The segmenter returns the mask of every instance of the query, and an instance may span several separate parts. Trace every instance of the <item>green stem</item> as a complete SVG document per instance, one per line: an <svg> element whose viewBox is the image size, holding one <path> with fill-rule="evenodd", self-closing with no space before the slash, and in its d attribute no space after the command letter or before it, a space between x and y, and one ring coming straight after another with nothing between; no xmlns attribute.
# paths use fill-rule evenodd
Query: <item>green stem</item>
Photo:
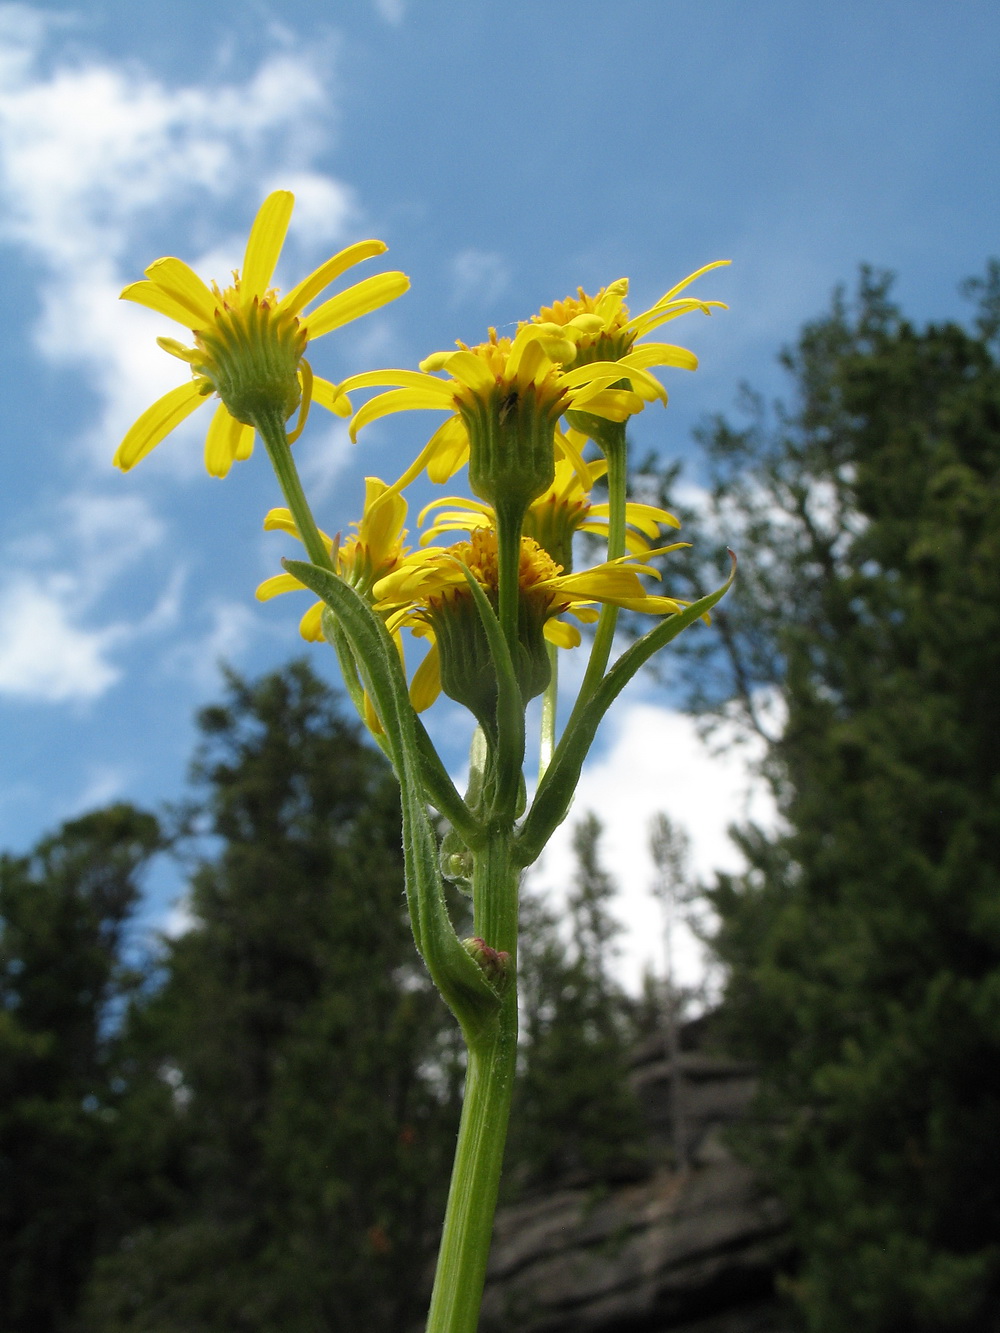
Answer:
<svg viewBox="0 0 1000 1333"><path fill-rule="evenodd" d="M286 433L284 420L276 413L259 414L253 425L264 443L280 486L311 562L321 568L335 572L335 565L318 530L300 481Z"/></svg>
<svg viewBox="0 0 1000 1333"><path fill-rule="evenodd" d="M538 778L540 782L552 758L555 746L556 721L558 692L558 650L555 644L547 642L546 647L550 665L550 678L542 699Z"/></svg>
<svg viewBox="0 0 1000 1333"><path fill-rule="evenodd" d="M523 504L512 507L499 504L496 508L497 545L498 549L498 607L497 616L513 662L517 663L518 649L520 549L524 509Z"/></svg>
<svg viewBox="0 0 1000 1333"><path fill-rule="evenodd" d="M517 1050L517 997L515 973L518 875L511 862L511 834L507 828L493 829L483 850L476 855L473 882L476 933L492 947L509 953L509 972L501 1006L495 1016L468 1037L469 1059L460 1129L426 1333L476 1333L491 1239L512 1097Z"/></svg>

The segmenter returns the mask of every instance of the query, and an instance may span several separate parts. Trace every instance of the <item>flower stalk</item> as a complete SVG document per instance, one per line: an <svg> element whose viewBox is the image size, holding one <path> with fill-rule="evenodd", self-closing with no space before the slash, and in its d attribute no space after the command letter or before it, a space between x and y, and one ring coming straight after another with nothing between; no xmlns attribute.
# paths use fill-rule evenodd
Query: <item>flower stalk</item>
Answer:
<svg viewBox="0 0 1000 1333"><path fill-rule="evenodd" d="M304 588L319 598L299 622L302 636L334 647L350 699L395 770L401 796L406 897L416 949L460 1026L468 1049L468 1078L426 1333L476 1333L512 1100L517 1052L518 895L520 879L569 810L585 759L607 709L651 656L712 609L733 579L690 607L648 590L641 577L659 574L649 560L679 548L658 546L661 530L678 524L666 511L628 502L626 427L630 416L667 395L650 366L696 367L694 354L668 344L635 344L638 338L679 314L720 305L681 294L702 271L669 290L648 312L630 318L624 278L596 295L557 301L507 336L431 355L415 370L364 371L339 385L315 375L304 354L310 342L398 297L410 284L404 273L381 273L312 305L345 270L384 251L381 241L362 241L326 261L282 298L270 285L292 212L291 193L278 191L266 198L251 228L242 270L225 289L207 285L178 258L157 259L122 295L190 328L193 347L163 337L159 345L190 368L192 379L147 408L120 444L114 463L127 471L214 394L219 399L204 444L207 471L221 478L262 439L287 507L270 511L264 525L299 539L306 555L260 586L259 600ZM394 486L367 477L364 514L344 544L327 537L316 524L291 452L314 403L344 417L353 412L347 393L380 388L353 416L352 437L367 423L405 409L440 409L449 415ZM419 716L443 690L475 719L469 790L460 795ZM445 482L467 463L473 499L451 497L417 551L406 548L404 489L424 470L433 482ZM578 622L598 622L581 688L561 737L557 734L558 652L581 644ZM542 695L537 791L529 806L525 796L526 706ZM449 913L443 874L469 885L475 937L461 940ZM655 617L656 624L609 667L620 609ZM587 570L573 569L573 539L581 530L607 540L607 560ZM407 680L404 630L428 647L423 661ZM426 545L428 539L457 528L470 535L452 546ZM589 490L606 469L608 505L592 503ZM451 825L442 842L431 807ZM584 460L587 437L604 458Z"/></svg>

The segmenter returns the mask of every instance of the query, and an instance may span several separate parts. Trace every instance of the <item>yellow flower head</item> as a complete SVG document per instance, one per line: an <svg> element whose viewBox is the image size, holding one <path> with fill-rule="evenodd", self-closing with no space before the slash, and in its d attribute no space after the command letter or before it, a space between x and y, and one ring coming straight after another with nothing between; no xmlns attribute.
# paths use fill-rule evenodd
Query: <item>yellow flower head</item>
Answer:
<svg viewBox="0 0 1000 1333"><path fill-rule="evenodd" d="M481 724L490 730L495 714L497 685L493 660L464 571L470 571L495 609L498 604L499 568L496 530L487 527L473 529L470 539L447 548L433 547L410 553L374 586L375 610L386 616L391 630L409 627L414 634L431 638L433 646L415 676L411 694L415 707L428 707L440 690L469 707ZM545 640L567 649L581 642L580 629L561 618L566 612L587 623L596 619L594 603L606 603L653 614L674 614L681 604L667 597L648 595L638 576L641 572L659 578L656 569L625 557L576 574L567 574L532 538L522 537L520 549L518 655L514 665L525 703L546 688L550 671Z"/></svg>
<svg viewBox="0 0 1000 1333"><path fill-rule="evenodd" d="M608 387L623 376L618 366L597 362L567 370L565 365L576 356L576 343L554 324L524 323L513 338L501 337L491 328L488 341L473 347L459 342L455 351L436 352L420 363L420 371L390 370L365 373L343 382L343 391L370 386L396 386L366 403L351 421L352 439L366 424L394 412L423 408L444 410L450 414L400 482L404 485L425 468L433 482L447 481L468 459L470 484L478 496L489 503L529 503L553 482L557 419L572 407L614 420L623 420L642 406L636 392ZM634 378L649 394L663 393L653 377L637 371Z"/></svg>
<svg viewBox="0 0 1000 1333"><path fill-rule="evenodd" d="M407 552L404 541L407 534L404 525L408 504L397 489L374 477L366 480L366 497L362 519L350 525L356 529L343 543L335 543L325 532L320 535L334 560L337 573L366 597L370 597L375 583L392 572ZM265 580L256 591L257 600L265 601L286 592L304 589L304 585L291 574L284 573ZM306 611L300 622L300 632L303 638L314 642L323 640L322 621L323 602L317 602ZM302 540L290 512L283 507L270 510L264 521L264 530L280 530Z"/></svg>
<svg viewBox="0 0 1000 1333"><path fill-rule="evenodd" d="M224 477L234 461L249 458L253 445L253 423L262 414L277 414L283 423L301 403L303 420L311 400L342 416L350 415L351 406L345 395L330 382L314 376L304 355L307 343L391 301L407 290L410 280L400 272L387 272L368 278L306 312L305 308L348 268L387 249L381 240L365 240L334 255L280 299L271 284L292 212L295 197L288 191L275 191L264 201L251 228L242 268L228 287L208 286L182 260L172 257L159 258L145 270L145 280L128 285L120 296L148 307L192 330L194 347L164 337L157 340L163 349L191 365L193 379L163 396L139 417L118 447L113 463L127 472L214 392L221 398L207 433L204 462L210 475Z"/></svg>
<svg viewBox="0 0 1000 1333"><path fill-rule="evenodd" d="M573 538L578 531L606 538L609 524L609 507L607 503L592 503L591 488L608 469L605 459L585 462L580 458L561 457L556 461L554 483L529 506L524 518L523 534L533 539L565 571L571 571ZM433 524L421 538L421 546L448 531L473 531L495 526L495 516L490 506L464 497L449 497L428 504L417 518L420 527L430 513L437 511ZM661 526L677 528L681 525L674 516L661 508L629 501L626 505L626 548L633 556L648 553L659 538ZM571 439L565 439L566 446L571 447Z"/></svg>
<svg viewBox="0 0 1000 1333"><path fill-rule="evenodd" d="M723 302L703 300L680 294L705 272L726 265L730 261L717 261L701 268L665 293L650 309L632 317L625 302L629 285L626 277L615 281L592 297L579 287L577 297L568 297L540 310L530 322L546 329L559 329L574 343L575 353L567 367L577 368L593 363L617 363L621 376L641 399L648 401L657 396L666 401L666 391L649 372L651 366L671 366L693 370L697 368L697 357L687 349L667 343L646 343L636 348L636 341L661 325L690 311L700 310L708 316L713 308L727 308ZM650 380L657 389L650 393Z"/></svg>

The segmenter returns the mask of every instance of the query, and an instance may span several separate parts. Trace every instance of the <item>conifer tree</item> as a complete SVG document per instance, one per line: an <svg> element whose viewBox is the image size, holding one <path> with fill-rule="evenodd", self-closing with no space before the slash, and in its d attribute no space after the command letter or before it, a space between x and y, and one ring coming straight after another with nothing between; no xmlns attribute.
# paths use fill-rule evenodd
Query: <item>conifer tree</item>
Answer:
<svg viewBox="0 0 1000 1333"><path fill-rule="evenodd" d="M717 420L703 438L713 473L702 540L724 514L726 532L740 528L741 573L736 594L715 616L726 651L688 659L699 705L724 709L768 740L766 766L780 803L782 831L742 830L748 873L721 878L711 896L721 921L716 947L730 970L725 1006L732 1041L761 1065L764 1114L748 1141L788 1205L801 1262L790 1288L807 1329L820 1333L982 1332L1000 1327L1000 849L1000 265L970 288L981 298L977 323L913 326L892 302L889 279L865 272L854 306L838 295L830 314L807 327L784 361L796 384L796 403L771 421L758 399L746 429Z"/></svg>
<svg viewBox="0 0 1000 1333"><path fill-rule="evenodd" d="M600 821L590 813L575 828L572 842L578 867L567 898L568 942L560 932L558 918L534 896L527 895L523 906L522 993L522 1063L516 1092L509 1163L517 1183L534 1188L559 1183L604 1180L637 1170L645 1158L643 1125L627 1077L634 1032L631 1005L611 972L615 938L621 929L609 908L617 888L599 860Z"/></svg>
<svg viewBox="0 0 1000 1333"><path fill-rule="evenodd" d="M119 1097L114 1075L114 1052L120 1011L139 978L123 961L128 926L137 903L141 871L160 843L156 819L127 805L116 805L67 823L25 857L0 856L0 1326L8 1333L60 1333L71 1328L77 1302L111 1210L113 1140Z"/></svg>
<svg viewBox="0 0 1000 1333"><path fill-rule="evenodd" d="M200 792L187 821L215 844L194 871L190 899L191 928L168 944L162 987L132 1018L133 1143L145 1136L162 1151L115 1253L106 1257L91 1287L87 1326L105 1333L156 1329L158 1333L312 1333L317 1329L399 1330L423 1305L457 1118L457 1079L451 1021L417 965L403 905L398 798L384 760L341 715L337 699L303 662L250 684L230 673L227 701L200 714L202 741L194 771Z"/></svg>

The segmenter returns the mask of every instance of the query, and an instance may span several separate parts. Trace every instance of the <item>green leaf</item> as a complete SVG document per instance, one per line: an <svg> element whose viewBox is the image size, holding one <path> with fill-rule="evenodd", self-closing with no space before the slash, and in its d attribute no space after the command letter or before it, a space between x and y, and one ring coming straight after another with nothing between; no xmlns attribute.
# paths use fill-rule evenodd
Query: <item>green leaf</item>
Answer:
<svg viewBox="0 0 1000 1333"><path fill-rule="evenodd" d="M285 560L284 567L323 600L336 617L351 648L362 679L385 730L390 755L401 788L407 897L415 941L434 981L468 1035L474 1036L499 1010L500 998L458 939L447 910L438 861L437 840L429 818L422 778L422 762L415 717L397 650L384 625L356 590L335 574L303 561Z"/></svg>

